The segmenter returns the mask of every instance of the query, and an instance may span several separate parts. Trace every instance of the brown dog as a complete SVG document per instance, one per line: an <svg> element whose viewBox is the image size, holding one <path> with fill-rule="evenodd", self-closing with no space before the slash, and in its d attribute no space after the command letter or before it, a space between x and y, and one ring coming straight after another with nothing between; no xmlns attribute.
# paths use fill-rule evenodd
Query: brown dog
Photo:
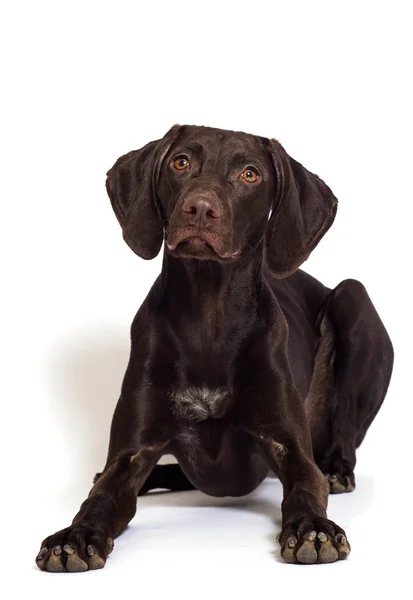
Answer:
<svg viewBox="0 0 413 600"><path fill-rule="evenodd" d="M69 527L45 539L36 560L41 569L51 571L81 571L103 567L114 541L135 515L137 495L153 488L197 489L214 496L240 496L255 490L272 468L283 484L281 554L287 562L324 563L346 558L351 550L343 530L326 517L328 494L354 490L355 453L384 399L392 372L393 350L388 335L361 282L346 279L332 291L299 269L333 222L338 202L325 183L289 156L277 141L243 133L195 126L174 126L164 137L120 158L108 173L107 190L127 244L144 259L156 257L165 238L163 269L132 323L130 359L112 424L107 464ZM173 454L180 464L154 467L162 454Z"/></svg>

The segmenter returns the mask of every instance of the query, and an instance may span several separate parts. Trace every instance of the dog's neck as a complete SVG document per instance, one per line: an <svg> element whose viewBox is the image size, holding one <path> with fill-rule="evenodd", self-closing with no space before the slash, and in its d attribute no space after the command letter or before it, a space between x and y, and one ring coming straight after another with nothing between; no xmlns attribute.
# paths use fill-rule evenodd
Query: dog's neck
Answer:
<svg viewBox="0 0 413 600"><path fill-rule="evenodd" d="M262 286L263 279L262 272L262 266L263 260L261 247L247 257L239 259L233 262L224 263L186 258L173 257L165 247L164 251L162 272L160 278L162 293L162 299L171 309L171 314L179 319L196 326L202 322L204 330L208 332L211 338L224 336L237 325L242 326L247 321L252 319Z"/></svg>

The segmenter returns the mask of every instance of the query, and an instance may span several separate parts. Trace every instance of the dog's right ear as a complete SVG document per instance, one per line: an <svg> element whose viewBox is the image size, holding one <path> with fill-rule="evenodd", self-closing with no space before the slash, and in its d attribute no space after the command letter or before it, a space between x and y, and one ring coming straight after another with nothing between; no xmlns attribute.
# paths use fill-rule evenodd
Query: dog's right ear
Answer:
<svg viewBox="0 0 413 600"><path fill-rule="evenodd" d="M123 231L123 238L132 250L143 259L152 259L159 253L163 240L164 223L157 196L157 185L162 162L170 147L177 137L181 128L179 125L174 125L161 140L151 142L139 150L133 151L120 157L107 173L106 188L114 211Z"/></svg>

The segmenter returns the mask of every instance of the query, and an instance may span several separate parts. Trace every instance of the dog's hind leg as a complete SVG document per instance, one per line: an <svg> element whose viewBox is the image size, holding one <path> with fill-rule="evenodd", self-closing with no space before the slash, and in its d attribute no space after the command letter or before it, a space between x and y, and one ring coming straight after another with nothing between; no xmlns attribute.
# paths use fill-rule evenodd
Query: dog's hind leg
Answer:
<svg viewBox="0 0 413 600"><path fill-rule="evenodd" d="M313 381L307 403L311 426L315 462L330 481L330 493L350 492L355 488L354 470L356 462L356 449L364 438L385 397L391 376L393 361L393 348L388 335L363 285L359 281L349 279L342 282L330 293L320 311L318 319L319 345L316 357Z"/></svg>

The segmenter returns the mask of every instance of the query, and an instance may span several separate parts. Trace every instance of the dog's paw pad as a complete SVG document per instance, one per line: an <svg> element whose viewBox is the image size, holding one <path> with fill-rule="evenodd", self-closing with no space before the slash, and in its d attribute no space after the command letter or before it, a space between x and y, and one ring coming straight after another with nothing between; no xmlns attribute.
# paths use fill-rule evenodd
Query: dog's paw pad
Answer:
<svg viewBox="0 0 413 600"><path fill-rule="evenodd" d="M320 544L318 552L318 556L319 562L323 563L327 563L334 562L339 558L339 554L335 547L333 546L332 542L324 532L320 532L317 537L320 542Z"/></svg>
<svg viewBox="0 0 413 600"><path fill-rule="evenodd" d="M88 570L88 564L78 556L76 552L72 552L74 553L68 555L66 563L66 570L69 572L83 572Z"/></svg>
<svg viewBox="0 0 413 600"><path fill-rule="evenodd" d="M50 557L47 563L47 570L50 572L61 572L65 571L65 569L60 558L61 551L61 547L60 550L60 554L56 554L53 549L50 555Z"/></svg>
<svg viewBox="0 0 413 600"><path fill-rule="evenodd" d="M317 562L317 551L314 544L312 540L305 540L297 551L296 557L299 562L305 564L313 564Z"/></svg>

